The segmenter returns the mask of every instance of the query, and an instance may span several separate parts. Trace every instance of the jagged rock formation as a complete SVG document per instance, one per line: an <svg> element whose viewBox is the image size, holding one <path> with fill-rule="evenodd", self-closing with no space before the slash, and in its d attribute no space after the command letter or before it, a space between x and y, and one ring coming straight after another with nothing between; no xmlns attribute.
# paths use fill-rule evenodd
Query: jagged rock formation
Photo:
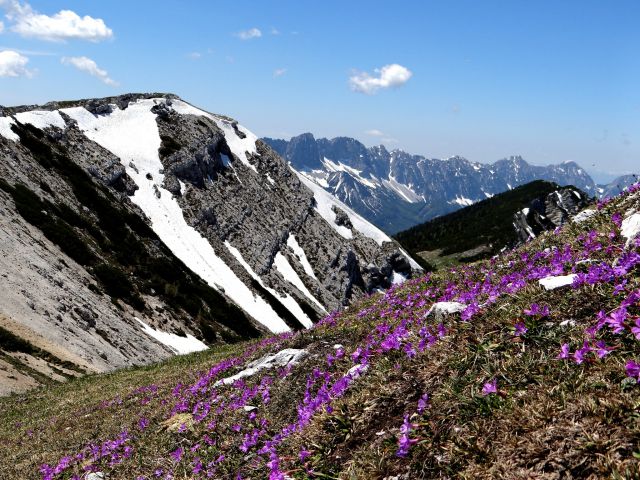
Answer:
<svg viewBox="0 0 640 480"><path fill-rule="evenodd" d="M591 199L582 192L570 187L557 189L543 197L534 199L528 206L514 214L513 225L520 242L525 242L535 237L544 231L554 229L564 224L590 203Z"/></svg>
<svg viewBox="0 0 640 480"><path fill-rule="evenodd" d="M364 294L410 277L418 267L390 238L286 164L272 149L230 118L201 111L170 94L130 94L117 97L2 109L0 120L0 162L1 238L0 314L6 319L0 332L23 340L27 329L31 354L48 359L51 367L67 365L81 373L155 361L168 356L260 334L308 327L322 315ZM47 380L25 364L18 369L42 383ZM1 346L0 357L9 353Z"/></svg>
<svg viewBox="0 0 640 480"><path fill-rule="evenodd" d="M559 165L539 166L530 165L518 155L489 164L472 162L458 156L443 160L408 154L401 150L389 151L383 146L368 148L353 138L315 139L311 133L305 133L289 140L263 139L295 168L344 202L364 217L387 232L397 232L537 179L542 179L562 185L573 185L592 195L596 195L596 187L589 175L574 162L565 162Z"/></svg>

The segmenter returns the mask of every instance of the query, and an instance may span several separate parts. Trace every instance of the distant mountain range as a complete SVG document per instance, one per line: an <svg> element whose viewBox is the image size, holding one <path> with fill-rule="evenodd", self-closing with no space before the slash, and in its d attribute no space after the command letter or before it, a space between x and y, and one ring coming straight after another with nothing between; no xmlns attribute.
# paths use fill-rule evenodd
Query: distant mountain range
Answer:
<svg viewBox="0 0 640 480"><path fill-rule="evenodd" d="M473 162L459 156L442 159L431 159L397 149L389 151L382 145L368 148L356 139L345 137L315 139L311 133L305 133L288 140L266 138L262 139L306 177L333 194L365 218L387 232L394 233L535 180L542 179L562 185L572 185L593 196L615 189L620 182L605 186L598 186L582 167L572 161L546 166L529 165L521 156L513 156L488 164ZM624 187L633 182L623 178Z"/></svg>
<svg viewBox="0 0 640 480"><path fill-rule="evenodd" d="M585 192L574 187L563 187L551 182L538 180L515 188L443 216L439 217L396 234L395 238L428 270L460 263L464 263L490 257L507 248L514 247L535 237L544 231L553 229L567 222L593 200Z"/></svg>

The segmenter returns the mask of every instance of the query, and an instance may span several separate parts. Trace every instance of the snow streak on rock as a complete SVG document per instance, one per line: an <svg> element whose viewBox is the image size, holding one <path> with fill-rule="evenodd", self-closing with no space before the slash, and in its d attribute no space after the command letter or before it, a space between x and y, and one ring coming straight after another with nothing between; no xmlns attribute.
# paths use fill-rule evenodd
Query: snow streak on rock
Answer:
<svg viewBox="0 0 640 480"><path fill-rule="evenodd" d="M155 116L151 111L156 101L150 99L133 102L123 111L114 106L112 114L95 116L81 106L61 110L79 123L78 127L91 139L119 157L128 174L139 187L130 199L141 208L151 221L153 229L174 254L211 286L223 292L256 320L274 332L288 331L288 327L266 301L252 292L235 274L215 252L210 243L185 221L181 208L170 192L162 188L163 168L158 152L161 142Z"/></svg>

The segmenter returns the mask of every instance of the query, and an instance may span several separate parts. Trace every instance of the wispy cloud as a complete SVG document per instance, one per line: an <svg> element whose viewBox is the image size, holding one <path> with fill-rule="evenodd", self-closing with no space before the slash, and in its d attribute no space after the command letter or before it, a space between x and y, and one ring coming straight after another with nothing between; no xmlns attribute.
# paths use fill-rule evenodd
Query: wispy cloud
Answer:
<svg viewBox="0 0 640 480"><path fill-rule="evenodd" d="M403 85L413 76L412 72L404 66L397 64L384 65L379 69L375 69L373 75L366 72L362 72L356 71L349 79L349 83L353 91L370 95L377 93L379 90L394 87L398 87Z"/></svg>
<svg viewBox="0 0 640 480"><path fill-rule="evenodd" d="M280 35L281 32L276 28L274 27L272 27L270 31L270 34L273 35Z"/></svg>
<svg viewBox="0 0 640 480"><path fill-rule="evenodd" d="M114 32L107 27L103 20L89 16L81 17L72 10L62 10L51 16L39 13L27 3L22 3L17 0L0 0L0 7L5 10L5 17L12 23L11 30L24 37L35 38L50 41L64 41L72 39L77 39L97 42L112 38Z"/></svg>
<svg viewBox="0 0 640 480"><path fill-rule="evenodd" d="M0 51L0 77L31 77L34 73L27 69L28 58L15 51L9 50Z"/></svg>
<svg viewBox="0 0 640 480"><path fill-rule="evenodd" d="M364 133L369 136L375 137L377 138L383 143L389 144L398 143L398 140L389 136L380 130L378 129L369 129L371 130L366 130Z"/></svg>
<svg viewBox="0 0 640 480"><path fill-rule="evenodd" d="M186 55L189 59L196 60L200 59L202 56L203 55L199 52L191 52Z"/></svg>
<svg viewBox="0 0 640 480"><path fill-rule="evenodd" d="M2 33L4 29L4 24L1 20L0 22L0 33Z"/></svg>
<svg viewBox="0 0 640 480"><path fill-rule="evenodd" d="M276 78L283 76L287 71L287 68L277 68L279 69L275 69L273 73L273 77Z"/></svg>
<svg viewBox="0 0 640 480"><path fill-rule="evenodd" d="M72 66L79 70L97 78L109 86L118 86L118 83L109 77L108 72L98 67L95 61L87 57L82 56L80 57L62 57L61 62L62 64Z"/></svg>
<svg viewBox="0 0 640 480"><path fill-rule="evenodd" d="M375 137L382 137L386 135L381 131L377 129L371 129L366 131L365 130L365 134Z"/></svg>
<svg viewBox="0 0 640 480"><path fill-rule="evenodd" d="M261 37L262 33L260 29L254 27L250 29L237 32L234 35L242 40L248 40Z"/></svg>

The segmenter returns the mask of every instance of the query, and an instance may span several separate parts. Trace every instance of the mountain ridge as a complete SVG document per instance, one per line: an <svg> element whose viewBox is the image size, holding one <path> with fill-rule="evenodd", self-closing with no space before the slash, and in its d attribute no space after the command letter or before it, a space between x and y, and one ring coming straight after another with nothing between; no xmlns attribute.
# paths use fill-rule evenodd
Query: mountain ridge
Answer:
<svg viewBox="0 0 640 480"><path fill-rule="evenodd" d="M288 140L264 138L270 145L296 168L383 230L394 233L519 185L538 179L552 181L561 185L574 185L592 195L596 195L597 187L589 175L576 163L572 161L542 166L528 164L522 157L517 155L498 160L490 165L470 161L460 156L453 156L446 159L434 159L408 153L400 149L387 150L383 145L368 148L355 139L347 137L325 138L317 139L309 132Z"/></svg>
<svg viewBox="0 0 640 480"><path fill-rule="evenodd" d="M230 117L208 113L180 100L176 95L130 94L115 97L48 103L45 109L30 107L4 108L0 121L0 150L8 160L0 165L6 253L23 251L22 245L42 246L39 262L28 262L28 256L8 255L0 282L2 314L32 328L43 337L68 338L69 358L82 357L99 371L162 359L168 355L219 343L311 326L325 311L348 304L351 300L410 277L419 268L394 241L325 192L313 192L274 151ZM29 290L34 284L42 291L37 296ZM26 365L18 365L18 371L31 374Z"/></svg>

